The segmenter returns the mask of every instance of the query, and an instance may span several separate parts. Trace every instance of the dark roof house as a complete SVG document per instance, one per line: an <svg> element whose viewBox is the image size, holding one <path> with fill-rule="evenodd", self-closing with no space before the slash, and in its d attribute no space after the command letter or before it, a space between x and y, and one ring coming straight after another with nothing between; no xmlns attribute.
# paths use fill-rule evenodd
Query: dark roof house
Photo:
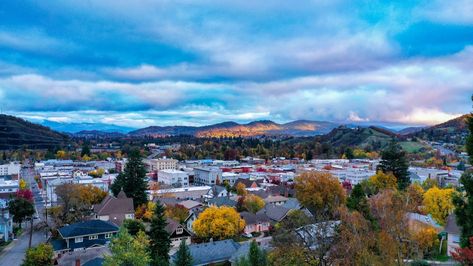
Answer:
<svg viewBox="0 0 473 266"><path fill-rule="evenodd" d="M224 240L220 241L215 241L206 243L196 244L189 245L189 250L193 259L193 265L197 266L204 265L226 262L230 260L235 253L240 249L241 245L233 240ZM175 255L173 255L172 260L176 259Z"/></svg>
<svg viewBox="0 0 473 266"><path fill-rule="evenodd" d="M100 204L94 205L94 209L95 219L101 219L99 220L109 221L119 226L122 224L125 219L134 219L134 212L133 199L127 197L124 191L120 191L116 198L110 195L105 198Z"/></svg>

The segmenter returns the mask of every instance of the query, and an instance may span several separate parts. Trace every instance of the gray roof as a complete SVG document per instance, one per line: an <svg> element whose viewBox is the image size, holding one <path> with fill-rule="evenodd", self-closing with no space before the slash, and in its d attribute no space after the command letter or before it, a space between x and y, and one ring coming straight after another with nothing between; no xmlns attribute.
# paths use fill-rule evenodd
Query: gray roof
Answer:
<svg viewBox="0 0 473 266"><path fill-rule="evenodd" d="M296 198L288 198L287 200L282 206L288 209L301 209L302 206Z"/></svg>
<svg viewBox="0 0 473 266"><path fill-rule="evenodd" d="M222 206L226 206L235 207L237 203L237 202L227 197L218 197L216 198L215 198L208 200L208 203L211 205L215 205L218 207Z"/></svg>
<svg viewBox="0 0 473 266"><path fill-rule="evenodd" d="M212 190L214 194L214 196L218 194L223 191L226 191L226 188L224 186L216 185L212 187Z"/></svg>
<svg viewBox="0 0 473 266"><path fill-rule="evenodd" d="M457 224L456 222L456 218L455 214L450 214L447 218L447 222L445 226L445 231L449 234L455 234L459 235L460 233L460 229Z"/></svg>
<svg viewBox="0 0 473 266"><path fill-rule="evenodd" d="M107 215L120 213L123 214L134 213L133 199L127 197L123 190L115 197L108 195L100 204L94 205L94 212L98 215Z"/></svg>
<svg viewBox="0 0 473 266"><path fill-rule="evenodd" d="M227 261L237 252L241 245L233 240L223 240L221 241L215 241L206 243L196 244L192 244L188 246L191 255L193 260L193 265L206 265L208 264ZM174 254L172 257L173 261L175 258Z"/></svg>
<svg viewBox="0 0 473 266"><path fill-rule="evenodd" d="M89 221L78 222L58 229L60 235L64 238L69 238L87 235L100 234L117 232L120 229L112 223L100 220L87 220Z"/></svg>
<svg viewBox="0 0 473 266"><path fill-rule="evenodd" d="M276 222L280 222L286 216L289 211L290 210L284 207L275 205L267 204L264 208L257 212L257 214L261 214L262 213L264 214L272 220Z"/></svg>
<svg viewBox="0 0 473 266"><path fill-rule="evenodd" d="M248 212L241 212L240 215L247 225L250 224L255 224L259 223L268 222L270 221L269 217L265 214L263 213L259 213L255 214Z"/></svg>

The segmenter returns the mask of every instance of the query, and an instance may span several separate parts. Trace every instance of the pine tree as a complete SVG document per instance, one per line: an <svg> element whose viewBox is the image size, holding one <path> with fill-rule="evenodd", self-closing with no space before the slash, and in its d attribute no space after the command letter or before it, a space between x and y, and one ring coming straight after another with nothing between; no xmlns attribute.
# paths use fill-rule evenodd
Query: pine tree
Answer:
<svg viewBox="0 0 473 266"><path fill-rule="evenodd" d="M261 250L256 242L256 241L253 240L250 245L250 248L248 256L249 260L249 264L252 266L266 266L267 264L267 257L265 252Z"/></svg>
<svg viewBox="0 0 473 266"><path fill-rule="evenodd" d="M84 144L81 151L81 157L84 157L85 155L89 156L91 155L91 151L89 146L88 144Z"/></svg>
<svg viewBox="0 0 473 266"><path fill-rule="evenodd" d="M460 182L463 186L463 190L456 194L453 200L455 207L456 222L459 226L461 230L461 247L468 247L469 243L469 238L473 236L473 172L467 170L460 179ZM469 116L467 122L470 133L467 140L466 148L470 157L470 162L473 163L473 116ZM473 96L472 99L473 102Z"/></svg>
<svg viewBox="0 0 473 266"><path fill-rule="evenodd" d="M410 176L408 170L408 164L406 158L405 153L402 149L396 142L392 141L386 149L382 152L382 156L381 161L377 169L379 169L386 173L392 172L395 177L396 177L399 190L403 190L410 185Z"/></svg>
<svg viewBox="0 0 473 266"><path fill-rule="evenodd" d="M184 240L183 239L176 254L176 258L174 262L174 265L177 266L192 266L192 257L188 248Z"/></svg>
<svg viewBox="0 0 473 266"><path fill-rule="evenodd" d="M119 192L123 189L123 190L127 196L133 198L134 206L135 208L139 206L147 203L147 196L146 191L148 186L145 179L146 175L145 167L142 161L141 155L139 150L134 150L130 152L128 160L123 173L120 173L112 185L111 189L114 195L117 196Z"/></svg>
<svg viewBox="0 0 473 266"><path fill-rule="evenodd" d="M169 234L166 230L167 222L165 217L164 208L158 200L155 208L153 217L151 222L149 234L150 240L150 249L152 261L152 265L169 265L169 252L171 243Z"/></svg>
<svg viewBox="0 0 473 266"><path fill-rule="evenodd" d="M356 184L353 189L350 196L347 200L347 207L352 210L359 210L360 203L364 200L366 200L366 196L361 185L362 184Z"/></svg>

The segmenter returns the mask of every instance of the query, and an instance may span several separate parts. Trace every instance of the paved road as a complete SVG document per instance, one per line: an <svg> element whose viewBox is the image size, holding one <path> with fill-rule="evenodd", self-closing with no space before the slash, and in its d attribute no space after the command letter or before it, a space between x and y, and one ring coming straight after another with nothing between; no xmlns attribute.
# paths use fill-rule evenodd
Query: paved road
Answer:
<svg viewBox="0 0 473 266"><path fill-rule="evenodd" d="M17 266L21 265L28 247L29 241L29 223L24 230L25 233L16 240L15 240L7 247L0 253L0 265ZM22 170L21 176L30 184L30 188L32 189L35 201L35 207L37 211L39 218L34 221L35 224L39 223L42 220L44 220L43 214L44 206L42 200L39 196L39 190L34 180L34 172L32 168L27 168ZM33 232L32 241L32 246L35 246L47 240L44 232Z"/></svg>

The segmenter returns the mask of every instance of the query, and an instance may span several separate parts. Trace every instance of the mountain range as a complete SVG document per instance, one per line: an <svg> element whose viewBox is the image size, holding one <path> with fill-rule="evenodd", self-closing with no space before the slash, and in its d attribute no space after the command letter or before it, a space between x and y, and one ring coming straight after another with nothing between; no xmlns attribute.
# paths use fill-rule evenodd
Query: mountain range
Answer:
<svg viewBox="0 0 473 266"><path fill-rule="evenodd" d="M186 126L167 126L163 127L157 126L153 126L129 132L129 135L134 137L147 136L156 137L178 135L192 135L198 137L235 137L239 136L246 137L267 135L265 136L279 136L283 135L294 136L312 136L326 134L340 125L338 124L330 122L318 121L300 120L282 124L267 120L260 121L256 121L245 124L241 124L234 122L225 122L212 125L198 127Z"/></svg>

